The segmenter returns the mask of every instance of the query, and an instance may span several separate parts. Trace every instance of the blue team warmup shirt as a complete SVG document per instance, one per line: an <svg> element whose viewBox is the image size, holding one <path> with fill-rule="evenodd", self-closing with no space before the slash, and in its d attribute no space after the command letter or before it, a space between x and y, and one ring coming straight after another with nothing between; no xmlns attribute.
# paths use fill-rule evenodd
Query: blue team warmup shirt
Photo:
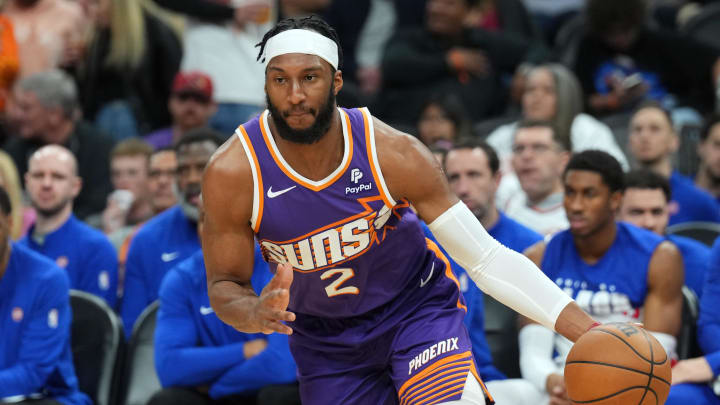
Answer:
<svg viewBox="0 0 720 405"><path fill-rule="evenodd" d="M685 284L696 294L699 299L702 297L702 291L705 278L710 262L710 249L707 245L690 238L674 235L668 235L667 239L674 243L678 248L682 254L685 274Z"/></svg>
<svg viewBox="0 0 720 405"><path fill-rule="evenodd" d="M482 292L469 277L465 269L460 266L441 248L450 262L451 266L458 276L460 287L467 305L467 312L464 321L469 333L473 348L473 354L481 377L485 382L507 378L493 364L489 346L485 337L484 308L484 296ZM528 228L499 212L498 222L487 232L494 238L507 247L520 253L529 247L543 239L540 234ZM437 242L427 226L423 222L423 228L427 237Z"/></svg>
<svg viewBox="0 0 720 405"><path fill-rule="evenodd" d="M209 302L205 270L202 252L199 251L172 269L163 280L160 292L160 305L155 336L155 362L159 378L164 387L179 386L210 386L209 395L214 399L237 394L251 394L263 387L272 384L290 383L296 381L296 367L290 352L287 335L275 333L270 335L241 333L223 322L215 315ZM251 282L258 296L272 276L257 245L256 245L254 270ZM265 350L250 359L244 359L243 348L244 343L256 339L267 339L268 345Z"/></svg>
<svg viewBox="0 0 720 405"><path fill-rule="evenodd" d="M67 221L58 229L46 235L42 244L38 244L32 237L36 225L31 226L28 234L18 242L51 259L60 267L66 270L70 279L70 288L87 292L103 298L111 308L115 308L117 297L117 275L118 269L117 252L111 243L103 233L85 224L72 214Z"/></svg>
<svg viewBox="0 0 720 405"><path fill-rule="evenodd" d="M126 272L121 314L126 334L129 338L136 319L145 308L157 299L161 283L164 277L170 269L200 249L200 244L197 232L197 224L187 218L179 205L169 209L153 218L140 228L130 245L126 262Z"/></svg>
<svg viewBox="0 0 720 405"><path fill-rule="evenodd" d="M14 244L5 274L0 279L0 399L16 396L28 396L39 392L66 405L90 405L90 399L79 391L72 361L70 342L71 311L69 301L69 281L66 272L59 268L51 261L20 244Z"/></svg>
<svg viewBox="0 0 720 405"><path fill-rule="evenodd" d="M686 222L703 221L716 222L720 222L720 208L713 197L707 192L696 187L691 179L682 175L677 172L673 172L669 180L671 188L671 199L673 203L677 204L677 212L670 216L669 225Z"/></svg>
<svg viewBox="0 0 720 405"><path fill-rule="evenodd" d="M720 237L715 242L711 250L711 255L710 264L704 286L703 291L703 296L700 302L700 315L698 323L698 340L707 360L711 367L715 376L720 375L720 311L717 310L720 306Z"/></svg>

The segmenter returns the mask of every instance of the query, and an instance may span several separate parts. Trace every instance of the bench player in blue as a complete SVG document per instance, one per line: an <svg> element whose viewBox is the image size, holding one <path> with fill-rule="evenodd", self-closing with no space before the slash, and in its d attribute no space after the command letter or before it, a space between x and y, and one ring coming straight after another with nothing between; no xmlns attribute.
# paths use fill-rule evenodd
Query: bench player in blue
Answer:
<svg viewBox="0 0 720 405"><path fill-rule="evenodd" d="M342 89L341 52L335 31L322 20L315 18L283 20L266 34L260 46L261 61L266 63L266 90L268 110L237 128L236 135L217 151L204 173L203 200L206 211L202 238L206 263L210 301L218 317L242 332L290 333L290 347L297 364L302 404L483 404L492 402L477 375L464 322L465 306L452 270L436 245L425 240L415 210L443 246L483 290L508 305L574 341L596 323L524 256L503 246L488 235L471 211L450 192L444 174L432 154L416 139L394 129L371 116L367 109L337 108L334 96ZM256 238L276 274L258 297L252 289L253 248Z"/></svg>

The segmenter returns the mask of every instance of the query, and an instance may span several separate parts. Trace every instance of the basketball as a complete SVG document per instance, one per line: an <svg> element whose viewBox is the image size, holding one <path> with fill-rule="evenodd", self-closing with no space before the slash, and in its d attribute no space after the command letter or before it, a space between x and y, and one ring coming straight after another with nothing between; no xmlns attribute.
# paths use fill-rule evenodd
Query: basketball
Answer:
<svg viewBox="0 0 720 405"><path fill-rule="evenodd" d="M564 371L567 394L573 404L616 405L632 404L643 405L663 405L670 390L671 374L670 361L662 346L653 336L642 328L626 323L611 323L595 327L580 337L569 352Z"/></svg>

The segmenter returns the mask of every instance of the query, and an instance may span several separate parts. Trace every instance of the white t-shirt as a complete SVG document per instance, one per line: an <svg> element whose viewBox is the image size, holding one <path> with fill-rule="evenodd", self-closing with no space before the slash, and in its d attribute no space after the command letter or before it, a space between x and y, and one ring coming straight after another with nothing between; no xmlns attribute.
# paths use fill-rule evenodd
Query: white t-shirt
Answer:
<svg viewBox="0 0 720 405"><path fill-rule="evenodd" d="M534 205L529 205L526 194L520 189L509 197L500 208L506 215L525 226L545 236L550 235L559 231L566 229L569 225L563 205L563 193L558 193L552 194L543 201Z"/></svg>

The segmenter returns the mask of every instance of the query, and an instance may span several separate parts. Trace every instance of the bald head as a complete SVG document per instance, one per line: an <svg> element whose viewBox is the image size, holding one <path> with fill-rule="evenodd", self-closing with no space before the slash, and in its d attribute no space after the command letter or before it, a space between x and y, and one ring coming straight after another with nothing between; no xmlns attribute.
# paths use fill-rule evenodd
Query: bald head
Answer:
<svg viewBox="0 0 720 405"><path fill-rule="evenodd" d="M28 164L28 171L25 175L26 187L32 203L40 218L50 218L60 215L69 215L72 209L72 202L79 193L81 188L81 180L77 174L77 161L73 154L67 149L58 145L48 145L37 150L30 158Z"/></svg>
<svg viewBox="0 0 720 405"><path fill-rule="evenodd" d="M65 147L58 145L48 145L43 147L42 147L32 154L29 160L28 167L31 167L34 161L45 161L50 160L56 162L58 165L65 166L71 176L77 176L78 173L77 161L73 153Z"/></svg>

